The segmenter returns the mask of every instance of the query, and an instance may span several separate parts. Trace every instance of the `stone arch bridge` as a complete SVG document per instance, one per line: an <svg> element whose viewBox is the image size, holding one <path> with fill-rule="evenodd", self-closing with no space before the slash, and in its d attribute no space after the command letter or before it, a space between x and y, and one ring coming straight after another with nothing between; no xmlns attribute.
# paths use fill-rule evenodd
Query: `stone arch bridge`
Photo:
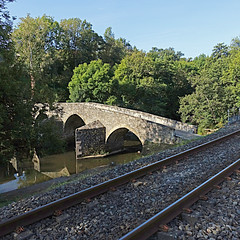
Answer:
<svg viewBox="0 0 240 240"><path fill-rule="evenodd" d="M101 123L101 125L105 127L105 141L109 148L118 148L121 143L122 136L128 131L130 131L135 134L143 146L146 142L161 143L174 143L178 137L183 138L186 134L190 135L196 133L196 126L190 125L174 120L143 112L119 107L89 102L90 103L58 103L54 105L54 110L47 109L45 113L48 117L54 116L56 120L61 123L64 138L74 139L74 133L76 129L86 125L92 124L92 123L97 121Z"/></svg>

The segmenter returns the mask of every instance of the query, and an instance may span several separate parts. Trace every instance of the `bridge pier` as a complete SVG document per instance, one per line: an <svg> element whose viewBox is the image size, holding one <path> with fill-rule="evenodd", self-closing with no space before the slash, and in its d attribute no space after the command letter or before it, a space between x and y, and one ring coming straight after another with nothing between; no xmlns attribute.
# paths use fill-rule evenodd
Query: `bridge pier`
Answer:
<svg viewBox="0 0 240 240"><path fill-rule="evenodd" d="M75 130L75 139L76 145L75 143L76 149L75 147L76 154L76 158L79 158L84 156L97 155L102 154L106 152L105 150L106 148L105 144L106 128L102 125L100 121L96 121L94 122L86 125Z"/></svg>

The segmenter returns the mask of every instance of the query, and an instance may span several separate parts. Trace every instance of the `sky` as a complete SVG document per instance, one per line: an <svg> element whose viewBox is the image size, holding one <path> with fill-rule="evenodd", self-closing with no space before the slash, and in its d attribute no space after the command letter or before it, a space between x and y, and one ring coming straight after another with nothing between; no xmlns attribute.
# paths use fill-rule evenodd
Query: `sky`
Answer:
<svg viewBox="0 0 240 240"><path fill-rule="evenodd" d="M240 9L240 0L17 0L7 5L11 15L18 18L15 22L15 26L20 21L19 18L26 17L28 13L32 17L40 17L44 14L53 17L56 21L76 17L91 23L94 31L103 36L106 28L111 27L116 39L121 37L129 41L131 45L147 52L153 47L162 48L167 48L172 47L177 51L181 51L187 58L191 57L193 58L202 54L210 55L214 46L219 43L230 44L232 39L240 35L240 19L239 15Z"/></svg>

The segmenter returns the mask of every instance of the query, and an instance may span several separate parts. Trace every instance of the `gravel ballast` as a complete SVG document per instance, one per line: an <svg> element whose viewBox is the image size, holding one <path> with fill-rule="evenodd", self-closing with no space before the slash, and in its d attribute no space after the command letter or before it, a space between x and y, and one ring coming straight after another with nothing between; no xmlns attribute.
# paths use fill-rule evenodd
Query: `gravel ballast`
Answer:
<svg viewBox="0 0 240 240"><path fill-rule="evenodd" d="M206 195L209 198L205 201L201 200L198 201L191 207L192 213L188 214L184 213L172 221L168 224L169 230L167 233L160 232L156 234L150 238L151 240L164 239L182 239L180 240L189 239L193 240L196 239L208 239L215 240L213 239L226 240L224 239L232 240L236 240L240 239L240 174L234 174L231 176L231 180L226 180L220 185L221 189L214 189Z"/></svg>

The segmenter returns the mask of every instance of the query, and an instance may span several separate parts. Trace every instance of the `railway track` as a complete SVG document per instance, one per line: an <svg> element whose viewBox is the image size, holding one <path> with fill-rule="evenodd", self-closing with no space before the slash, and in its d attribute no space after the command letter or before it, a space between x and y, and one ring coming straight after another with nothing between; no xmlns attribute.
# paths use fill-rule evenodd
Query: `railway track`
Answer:
<svg viewBox="0 0 240 240"><path fill-rule="evenodd" d="M101 194L110 190L113 191L118 187L130 182L134 182L138 179L144 176L151 176L152 173L162 171L164 172L166 167L171 164L178 163L183 159L192 156L203 150L211 147L215 145L228 140L238 135L240 131L235 131L235 132L216 139L207 143L203 144L167 158L123 175L105 182L81 191L77 193L71 195L55 201L15 217L13 217L4 221L0 222L0 236L3 236L13 231L17 228L31 224L45 218L53 215L63 210L75 205L83 202L93 198ZM141 182L137 182L134 186L141 185L145 185Z"/></svg>
<svg viewBox="0 0 240 240"><path fill-rule="evenodd" d="M185 211L189 211L191 206L200 199L205 199L206 197L205 195L214 188L215 188L228 177L233 174L235 170L237 171L240 167L240 159L239 159L233 163L229 166L224 169L217 174L206 181L173 203L164 209L130 232L124 236L119 239L122 240L144 240L148 238L158 231L162 227L163 227L173 219L181 213Z"/></svg>

